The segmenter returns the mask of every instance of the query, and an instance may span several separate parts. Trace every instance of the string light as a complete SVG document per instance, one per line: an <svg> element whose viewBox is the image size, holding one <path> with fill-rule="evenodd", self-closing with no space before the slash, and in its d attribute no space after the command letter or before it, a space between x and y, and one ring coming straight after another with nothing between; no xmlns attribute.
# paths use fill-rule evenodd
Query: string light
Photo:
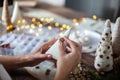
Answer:
<svg viewBox="0 0 120 80"><path fill-rule="evenodd" d="M40 18L40 21L44 21L44 18Z"/></svg>
<svg viewBox="0 0 120 80"><path fill-rule="evenodd" d="M60 30L63 31L65 29L61 27Z"/></svg>
<svg viewBox="0 0 120 80"><path fill-rule="evenodd" d="M94 15L92 16L95 21L97 18L97 17L98 16Z"/></svg>
<svg viewBox="0 0 120 80"><path fill-rule="evenodd" d="M39 28L38 31L41 32L42 30L42 28Z"/></svg>
<svg viewBox="0 0 120 80"><path fill-rule="evenodd" d="M59 25L59 23L57 21L55 24L55 27L58 27Z"/></svg>
<svg viewBox="0 0 120 80"><path fill-rule="evenodd" d="M9 30L13 29L13 25L9 24L11 25L8 25L6 29Z"/></svg>
<svg viewBox="0 0 120 80"><path fill-rule="evenodd" d="M48 26L48 29L51 30L52 28L52 26Z"/></svg>
<svg viewBox="0 0 120 80"><path fill-rule="evenodd" d="M19 29L21 28L17 27L17 31L21 30Z"/></svg>
<svg viewBox="0 0 120 80"><path fill-rule="evenodd" d="M43 25L41 24L39 24L40 29Z"/></svg>
<svg viewBox="0 0 120 80"><path fill-rule="evenodd" d="M21 22L21 20L18 20L17 23L20 24Z"/></svg>
<svg viewBox="0 0 120 80"><path fill-rule="evenodd" d="M39 37L39 33L34 34L37 36L35 37Z"/></svg>
<svg viewBox="0 0 120 80"><path fill-rule="evenodd" d="M23 18L22 23L25 23L27 21L24 19Z"/></svg>
<svg viewBox="0 0 120 80"><path fill-rule="evenodd" d="M35 28L35 25L33 24L30 25L32 26L30 27Z"/></svg>
<svg viewBox="0 0 120 80"><path fill-rule="evenodd" d="M34 33L33 29L30 29L29 31L30 33Z"/></svg>
<svg viewBox="0 0 120 80"><path fill-rule="evenodd" d="M32 22L35 22L36 20L36 18L32 18Z"/></svg>

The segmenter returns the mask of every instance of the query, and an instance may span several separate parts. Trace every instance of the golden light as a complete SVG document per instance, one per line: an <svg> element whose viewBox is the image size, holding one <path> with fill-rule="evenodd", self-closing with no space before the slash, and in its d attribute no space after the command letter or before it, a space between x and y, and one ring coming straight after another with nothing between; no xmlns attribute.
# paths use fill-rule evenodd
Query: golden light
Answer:
<svg viewBox="0 0 120 80"><path fill-rule="evenodd" d="M67 25L66 28L69 29L70 27L71 26Z"/></svg>
<svg viewBox="0 0 120 80"><path fill-rule="evenodd" d="M36 18L32 18L32 22L35 22L36 20Z"/></svg>
<svg viewBox="0 0 120 80"><path fill-rule="evenodd" d="M19 29L21 28L17 27L17 31L21 30Z"/></svg>
<svg viewBox="0 0 120 80"><path fill-rule="evenodd" d="M59 23L57 21L55 24L55 27L58 27L59 25Z"/></svg>
<svg viewBox="0 0 120 80"><path fill-rule="evenodd" d="M83 22L87 21L86 20L86 18L84 17L80 20Z"/></svg>
<svg viewBox="0 0 120 80"><path fill-rule="evenodd" d="M29 31L30 33L34 33L33 29L30 29Z"/></svg>
<svg viewBox="0 0 120 80"><path fill-rule="evenodd" d="M52 26L48 26L48 29L51 30L52 28Z"/></svg>
<svg viewBox="0 0 120 80"><path fill-rule="evenodd" d="M41 28L43 25L41 24L37 25Z"/></svg>
<svg viewBox="0 0 120 80"><path fill-rule="evenodd" d="M24 29L26 27L23 25L21 25L21 29Z"/></svg>
<svg viewBox="0 0 120 80"><path fill-rule="evenodd" d="M39 28L38 31L41 32L42 30L42 28Z"/></svg>
<svg viewBox="0 0 120 80"><path fill-rule="evenodd" d="M44 18L40 18L41 21L44 21Z"/></svg>
<svg viewBox="0 0 120 80"><path fill-rule="evenodd" d="M37 36L35 37L39 37L39 33L34 34Z"/></svg>
<svg viewBox="0 0 120 80"><path fill-rule="evenodd" d="M27 21L24 19L23 18L22 23L25 23Z"/></svg>
<svg viewBox="0 0 120 80"><path fill-rule="evenodd" d="M63 23L62 28L66 28L66 24L64 24Z"/></svg>
<svg viewBox="0 0 120 80"><path fill-rule="evenodd" d="M26 30L27 29L31 27L28 25L25 26Z"/></svg>
<svg viewBox="0 0 120 80"><path fill-rule="evenodd" d="M37 22L38 27L41 23L39 22Z"/></svg>
<svg viewBox="0 0 120 80"><path fill-rule="evenodd" d="M50 18L51 21L55 20L53 19L55 18Z"/></svg>
<svg viewBox="0 0 120 80"><path fill-rule="evenodd" d="M92 16L95 21L97 18L97 17L98 16L94 15Z"/></svg>
<svg viewBox="0 0 120 80"><path fill-rule="evenodd" d="M49 18L45 18L45 22L50 23L51 21Z"/></svg>
<svg viewBox="0 0 120 80"><path fill-rule="evenodd" d="M13 25L8 25L6 29L9 30L11 30L13 27Z"/></svg>
<svg viewBox="0 0 120 80"><path fill-rule="evenodd" d="M79 21L76 19L71 20L75 23Z"/></svg>
<svg viewBox="0 0 120 80"><path fill-rule="evenodd" d="M61 27L60 30L63 31L65 29Z"/></svg>
<svg viewBox="0 0 120 80"><path fill-rule="evenodd" d="M17 23L20 24L21 22L21 20L18 20Z"/></svg>
<svg viewBox="0 0 120 80"><path fill-rule="evenodd" d="M35 25L33 24L31 24L31 28L35 28Z"/></svg>

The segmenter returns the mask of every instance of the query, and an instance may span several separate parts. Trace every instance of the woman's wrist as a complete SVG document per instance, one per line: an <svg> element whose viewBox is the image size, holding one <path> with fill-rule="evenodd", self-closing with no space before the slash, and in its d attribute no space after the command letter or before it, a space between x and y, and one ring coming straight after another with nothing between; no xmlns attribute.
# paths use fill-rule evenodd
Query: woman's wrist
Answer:
<svg viewBox="0 0 120 80"><path fill-rule="evenodd" d="M57 69L56 76L55 74L55 79L53 80L66 80L68 76L69 73L66 72L66 70L63 70Z"/></svg>

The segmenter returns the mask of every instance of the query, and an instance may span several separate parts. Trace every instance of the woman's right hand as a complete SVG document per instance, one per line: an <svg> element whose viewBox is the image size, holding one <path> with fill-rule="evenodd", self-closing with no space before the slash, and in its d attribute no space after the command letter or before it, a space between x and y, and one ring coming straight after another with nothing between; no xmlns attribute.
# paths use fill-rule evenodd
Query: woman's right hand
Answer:
<svg viewBox="0 0 120 80"><path fill-rule="evenodd" d="M65 46L61 40L60 40L59 44L60 42L59 47L59 53L60 51L59 55L60 55L57 61L57 71L55 76L55 80L65 80L70 72L75 68L80 61L81 59L81 52L82 48L81 45L78 44L65 37L64 40L70 47L71 48L71 52L66 51Z"/></svg>

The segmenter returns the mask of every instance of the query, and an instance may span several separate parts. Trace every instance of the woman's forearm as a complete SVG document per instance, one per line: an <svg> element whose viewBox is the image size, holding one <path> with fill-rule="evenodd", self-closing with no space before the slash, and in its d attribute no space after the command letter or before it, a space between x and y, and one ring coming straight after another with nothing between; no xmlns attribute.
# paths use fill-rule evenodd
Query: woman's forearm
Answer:
<svg viewBox="0 0 120 80"><path fill-rule="evenodd" d="M0 56L0 64L3 64L6 69L9 70L19 68L24 66L25 64L24 65L25 61L25 57L24 59L22 56Z"/></svg>

